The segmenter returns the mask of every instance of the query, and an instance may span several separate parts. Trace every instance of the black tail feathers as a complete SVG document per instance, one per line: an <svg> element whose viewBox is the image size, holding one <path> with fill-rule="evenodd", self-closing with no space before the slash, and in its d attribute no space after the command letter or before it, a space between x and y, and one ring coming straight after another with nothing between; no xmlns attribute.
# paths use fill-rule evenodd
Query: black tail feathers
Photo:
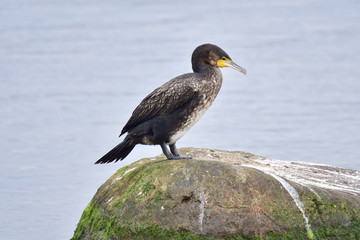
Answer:
<svg viewBox="0 0 360 240"><path fill-rule="evenodd" d="M96 160L95 164L100 164L109 163L114 161L116 162L119 160L123 160L132 150L135 146L137 144L133 144L131 140L125 138L124 141L123 141L111 150L101 158L97 161Z"/></svg>

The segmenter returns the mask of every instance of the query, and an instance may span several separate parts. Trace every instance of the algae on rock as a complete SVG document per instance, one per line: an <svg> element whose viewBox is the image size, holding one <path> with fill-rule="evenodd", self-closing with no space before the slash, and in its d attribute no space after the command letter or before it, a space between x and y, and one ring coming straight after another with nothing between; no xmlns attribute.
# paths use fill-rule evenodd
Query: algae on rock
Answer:
<svg viewBox="0 0 360 240"><path fill-rule="evenodd" d="M72 239L231 239L259 239L265 236L269 239L330 239L360 239L360 172L321 165L280 161L263 158L249 153L187 148L180 150L184 153L190 153L194 160L165 160L160 156L153 159L143 159L119 170L101 186L88 206L84 211ZM328 173L331 177L334 172L340 172L342 181L351 180L351 187L348 183L342 191L338 180L335 184L325 181L324 172L321 176L321 181L309 180L323 171ZM301 210L289 191L295 191L302 206ZM290 190L283 183L279 182L279 178L292 186ZM308 171L313 171L315 175L310 177ZM303 218L308 219L308 227ZM307 175L300 172L305 171Z"/></svg>

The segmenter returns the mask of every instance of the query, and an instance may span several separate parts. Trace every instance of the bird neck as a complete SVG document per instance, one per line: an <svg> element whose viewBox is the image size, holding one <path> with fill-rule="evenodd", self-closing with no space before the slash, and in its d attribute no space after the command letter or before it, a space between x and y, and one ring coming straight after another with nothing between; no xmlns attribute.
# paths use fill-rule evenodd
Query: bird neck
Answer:
<svg viewBox="0 0 360 240"><path fill-rule="evenodd" d="M210 64L206 64L198 66L195 70L194 68L194 72L199 73L203 75L206 75L212 78L214 78L213 77L222 79L222 75L220 69L218 67L209 65Z"/></svg>
<svg viewBox="0 0 360 240"><path fill-rule="evenodd" d="M222 74L219 68L214 66L208 65L208 67L206 67L200 68L202 69L196 73L201 75L202 76L198 79L202 82L200 83L207 86L208 87L201 87L202 89L209 90L211 93L211 95L215 94L215 96L216 96L220 89L222 85Z"/></svg>

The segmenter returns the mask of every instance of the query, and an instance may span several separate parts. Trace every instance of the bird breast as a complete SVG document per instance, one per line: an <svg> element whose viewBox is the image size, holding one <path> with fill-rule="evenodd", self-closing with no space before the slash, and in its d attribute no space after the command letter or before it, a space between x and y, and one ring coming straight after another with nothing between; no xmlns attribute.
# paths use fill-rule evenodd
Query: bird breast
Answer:
<svg viewBox="0 0 360 240"><path fill-rule="evenodd" d="M171 136L168 144L173 144L178 140L185 135L187 131L188 131L195 125L208 109L211 105L212 101L207 101L202 105L200 105L193 110L190 115L187 116L181 126L179 126L179 127L172 136Z"/></svg>
<svg viewBox="0 0 360 240"><path fill-rule="evenodd" d="M199 101L193 109L187 114L179 127L175 130L173 134L169 139L169 144L173 144L182 137L186 134L186 132L190 130L190 128L194 126L204 114L212 104L216 97L219 91L221 86L221 82L215 81L215 79L210 79L212 80L207 82L203 81L198 89L200 93Z"/></svg>

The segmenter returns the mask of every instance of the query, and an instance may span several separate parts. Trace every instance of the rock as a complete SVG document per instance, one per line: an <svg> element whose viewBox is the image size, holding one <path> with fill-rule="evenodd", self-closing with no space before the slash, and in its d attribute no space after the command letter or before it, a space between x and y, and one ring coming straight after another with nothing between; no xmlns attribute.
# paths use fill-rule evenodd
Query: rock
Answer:
<svg viewBox="0 0 360 240"><path fill-rule="evenodd" d="M182 154L194 156L192 160L165 160L163 156L149 159L143 159L120 169L101 186L83 213L72 239L221 239L225 238L240 239L321 239L360 239L360 172L325 165L300 162L291 162L269 159L245 152L234 152L204 149L185 148L180 150Z"/></svg>

